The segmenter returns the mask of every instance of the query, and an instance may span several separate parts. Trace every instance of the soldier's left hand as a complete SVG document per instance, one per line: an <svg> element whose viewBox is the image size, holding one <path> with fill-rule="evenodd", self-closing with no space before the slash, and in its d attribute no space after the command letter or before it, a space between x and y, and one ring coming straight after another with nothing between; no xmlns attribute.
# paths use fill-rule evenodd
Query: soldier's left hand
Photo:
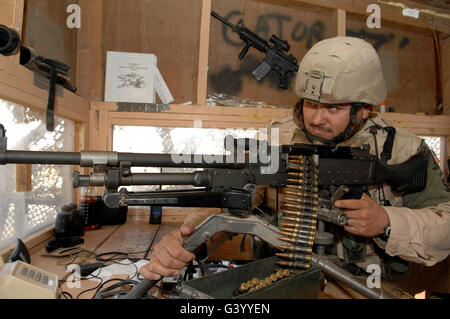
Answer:
<svg viewBox="0 0 450 319"><path fill-rule="evenodd" d="M371 197L364 193L360 200L339 200L334 203L335 206L343 210L349 219L347 224L343 229L353 234L365 237L374 237L383 233L386 226L389 225L389 218L384 208L382 207L374 200Z"/></svg>

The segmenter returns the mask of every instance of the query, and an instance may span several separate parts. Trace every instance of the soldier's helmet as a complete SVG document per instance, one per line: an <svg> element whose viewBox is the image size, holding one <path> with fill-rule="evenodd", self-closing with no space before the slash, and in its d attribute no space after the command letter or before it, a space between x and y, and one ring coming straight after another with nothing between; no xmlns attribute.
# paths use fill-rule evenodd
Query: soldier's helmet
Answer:
<svg viewBox="0 0 450 319"><path fill-rule="evenodd" d="M336 144L351 137L360 125L354 128L357 123L357 110L367 105L377 106L385 101L387 93L385 82L379 57L372 45L362 39L351 37L336 37L320 41L311 48L305 55L300 64L295 86L296 94L300 97L300 101L294 109L293 120L305 133L309 139L328 144ZM351 103L349 123L343 132L331 139L326 139L313 135L306 130L303 120L303 103L305 99L325 104L347 104Z"/></svg>
<svg viewBox="0 0 450 319"><path fill-rule="evenodd" d="M338 104L359 102L374 105L380 105L386 98L386 87L381 65L378 55L372 45L362 39L351 37L335 37L320 41L307 52L300 64L295 87L296 94L301 98L307 99L326 104Z"/></svg>

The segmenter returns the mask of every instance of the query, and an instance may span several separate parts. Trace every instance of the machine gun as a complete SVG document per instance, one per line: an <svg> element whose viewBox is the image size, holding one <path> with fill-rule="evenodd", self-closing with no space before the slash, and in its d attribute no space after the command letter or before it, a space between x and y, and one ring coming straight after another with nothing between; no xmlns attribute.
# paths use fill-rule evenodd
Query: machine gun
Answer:
<svg viewBox="0 0 450 319"><path fill-rule="evenodd" d="M239 55L239 59L243 59L251 46L266 54L265 58L258 68L254 70L252 74L259 82L267 75L270 70L274 70L279 75L279 87L282 89L288 89L288 77L298 71L297 59L292 54L288 56L282 51L288 52L290 48L288 42L281 39L274 35L271 36L269 40L272 44L272 45L247 28L240 22L236 25L233 24L213 11L211 11L211 15L216 18L232 29L232 31L238 33L240 38L245 42L245 46Z"/></svg>
<svg viewBox="0 0 450 319"><path fill-rule="evenodd" d="M105 186L103 197L106 205L112 207L137 205L142 206L155 205L159 206L208 207L224 208L226 212L203 222L183 244L192 252L203 242L219 231L253 234L285 251L293 252L290 261L283 264L289 267L307 269L311 262L317 264L323 271L339 281L348 282L359 292L369 297L386 296L381 293L370 293L364 285L356 281L348 274L319 255L312 253L312 246L315 241L317 219L343 226L347 220L344 212L333 206L334 201L341 198L360 198L369 185L388 183L394 190L405 193L423 191L426 181L427 154L418 153L399 165L388 165L369 153L368 147L334 147L323 145L298 144L267 147L267 142L245 139L232 140L238 151L231 155L218 156L210 155L179 155L107 152L99 151L65 152L51 152L7 150L4 126L0 125L0 164L48 164L79 165L83 167L92 167L93 171L88 175L81 175L75 170L73 178L73 186ZM248 216L257 185L265 185L283 189L289 196L282 208L287 220L294 220L294 227L288 230L291 236L287 241L278 237L280 229L263 222L256 216ZM164 185L168 184L192 185L200 188L177 191L128 192L124 187L118 192L118 186L137 185ZM131 173L131 167L184 167L205 169L192 173ZM141 297L149 289L155 285L156 281L144 280L126 297L130 298ZM283 240L291 245L281 245Z"/></svg>

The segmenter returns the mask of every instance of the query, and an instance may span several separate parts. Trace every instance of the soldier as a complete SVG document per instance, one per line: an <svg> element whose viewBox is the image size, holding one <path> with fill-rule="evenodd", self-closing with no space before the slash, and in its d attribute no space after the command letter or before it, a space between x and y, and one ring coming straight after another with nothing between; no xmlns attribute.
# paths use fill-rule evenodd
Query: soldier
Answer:
<svg viewBox="0 0 450 319"><path fill-rule="evenodd" d="M392 127L387 120L372 114L372 108L385 101L387 93L381 66L377 53L371 45L362 39L347 37L336 37L316 43L303 58L297 76L295 90L301 101L294 107L293 118L272 122L268 128L279 128L281 144L304 143L316 143L345 146L359 146L369 143L371 152L389 164L398 164L420 151L429 152L426 187L422 192L405 195L394 193L388 185L374 185L369 188L369 195L365 194L358 200L338 200L333 205L344 210L349 219L348 225L336 230L333 252L341 258L348 269L365 270L367 265L377 263L382 267L382 273L385 278L392 279L399 275L408 273L408 262L431 266L446 258L450 251L450 190L437 163L423 140L405 130ZM181 228L167 235L155 246L150 263L139 270L143 276L152 280L175 274L194 258L193 254L182 248L182 238L190 233L206 216L199 214L188 217ZM265 187L259 187L253 203L253 207L260 205L272 190Z"/></svg>

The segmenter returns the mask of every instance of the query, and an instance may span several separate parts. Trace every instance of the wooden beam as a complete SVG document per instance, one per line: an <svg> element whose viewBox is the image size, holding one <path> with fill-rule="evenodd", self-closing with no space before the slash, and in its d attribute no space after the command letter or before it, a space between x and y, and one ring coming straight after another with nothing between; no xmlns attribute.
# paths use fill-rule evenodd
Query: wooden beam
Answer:
<svg viewBox="0 0 450 319"><path fill-rule="evenodd" d="M30 164L16 164L16 192L28 192L32 191L32 183L31 179L32 175L32 165Z"/></svg>
<svg viewBox="0 0 450 319"><path fill-rule="evenodd" d="M418 135L435 136L450 136L450 116L442 115L422 115L414 114L396 113L384 112L379 114L380 116L392 122L395 126L406 129L414 134Z"/></svg>
<svg viewBox="0 0 450 319"><path fill-rule="evenodd" d="M103 30L103 12L104 0L79 0L79 4L81 9L81 27L78 31L77 48L77 58L76 81L76 85L78 89L77 93L87 99L92 100L103 100L103 75L104 71L103 44L102 40Z"/></svg>
<svg viewBox="0 0 450 319"><path fill-rule="evenodd" d="M257 1L269 3L280 6L301 7L305 5L311 5L331 9L341 9L348 12L366 16L368 16L367 9L368 5L373 4L378 4L381 9L381 19L387 21L399 23L447 33L450 33L450 18L447 10L421 4L422 5L406 0L393 1L369 0L257 0ZM418 19L402 15L403 7L417 8L422 10Z"/></svg>
<svg viewBox="0 0 450 319"><path fill-rule="evenodd" d="M202 8L200 30L200 40L198 70L197 95L197 104L202 105L206 104L207 90L208 65L209 49L210 26L211 8L211 0L202 0Z"/></svg>
<svg viewBox="0 0 450 319"><path fill-rule="evenodd" d="M44 111L46 111L48 100L48 91L40 88L34 85L34 75L32 71L18 64L12 66L8 57L0 56L0 98L19 104ZM87 100L79 96L68 90L63 89L63 98L55 96L55 115L61 117L71 120L82 122L87 122L88 116L89 104Z"/></svg>
<svg viewBox="0 0 450 319"><path fill-rule="evenodd" d="M346 36L346 11L341 9L337 9L336 15L337 17L336 21L337 25L336 28L337 32L337 36Z"/></svg>

